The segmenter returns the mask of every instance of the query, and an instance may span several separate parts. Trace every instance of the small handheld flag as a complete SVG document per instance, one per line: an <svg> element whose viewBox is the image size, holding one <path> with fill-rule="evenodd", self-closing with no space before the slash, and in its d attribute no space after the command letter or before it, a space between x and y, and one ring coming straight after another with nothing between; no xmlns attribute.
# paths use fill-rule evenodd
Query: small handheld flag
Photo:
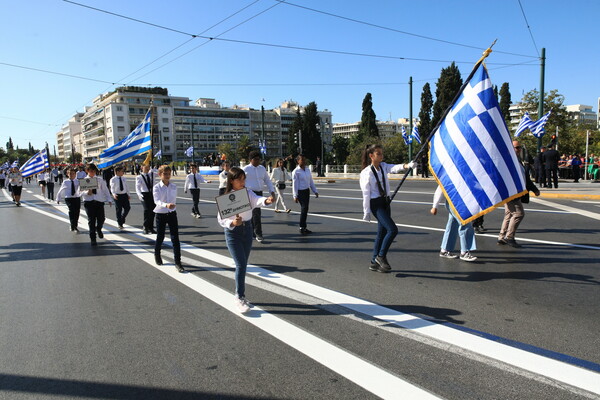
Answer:
<svg viewBox="0 0 600 400"><path fill-rule="evenodd" d="M49 161L47 155L46 149L43 149L28 160L26 163L21 166L20 170L23 177L26 177L42 172L48 168L49 168Z"/></svg>
<svg viewBox="0 0 600 400"><path fill-rule="evenodd" d="M408 145L412 143L412 136L406 134L406 130L404 126L402 126L401 129L402 136L406 145Z"/></svg>
<svg viewBox="0 0 600 400"><path fill-rule="evenodd" d="M156 153L155 157L160 160L162 157L162 150L160 150Z"/></svg>
<svg viewBox="0 0 600 400"><path fill-rule="evenodd" d="M194 148L195 147L191 146L185 151L185 155L188 157L192 157L194 153Z"/></svg>

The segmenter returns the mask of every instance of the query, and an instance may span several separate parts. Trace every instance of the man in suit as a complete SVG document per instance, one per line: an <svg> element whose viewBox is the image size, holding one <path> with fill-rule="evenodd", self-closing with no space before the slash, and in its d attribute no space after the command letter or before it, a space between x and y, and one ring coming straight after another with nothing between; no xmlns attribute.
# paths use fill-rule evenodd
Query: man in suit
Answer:
<svg viewBox="0 0 600 400"><path fill-rule="evenodd" d="M557 150L556 151L551 143L548 148L544 155L546 175L547 181L547 187L550 188L552 187L552 181L554 185L554 188L558 188L558 164L560 156Z"/></svg>

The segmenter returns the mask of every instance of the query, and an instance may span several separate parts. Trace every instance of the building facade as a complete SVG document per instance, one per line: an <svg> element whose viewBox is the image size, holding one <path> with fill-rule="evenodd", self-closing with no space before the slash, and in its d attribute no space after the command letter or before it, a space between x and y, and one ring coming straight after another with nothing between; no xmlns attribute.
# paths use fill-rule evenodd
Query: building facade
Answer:
<svg viewBox="0 0 600 400"><path fill-rule="evenodd" d="M71 159L74 152L82 153L81 133L82 129L81 120L84 114L82 113L76 113L67 123L62 126L60 131L56 134L57 138L57 148L58 150L57 155L59 162L65 162Z"/></svg>
<svg viewBox="0 0 600 400"><path fill-rule="evenodd" d="M396 121L377 121L376 124L379 131L379 135L382 140L388 139L402 133L402 127L404 127L407 133L410 132L409 118L401 118ZM333 136L339 135L347 139L359 133L360 121L352 123L342 123L334 124L333 129ZM418 119L414 118L413 121L413 126L418 125Z"/></svg>
<svg viewBox="0 0 600 400"><path fill-rule="evenodd" d="M569 105L565 107L568 114L570 120L575 123L579 125L585 125L598 126L598 114L593 111L593 107L591 106L579 104Z"/></svg>

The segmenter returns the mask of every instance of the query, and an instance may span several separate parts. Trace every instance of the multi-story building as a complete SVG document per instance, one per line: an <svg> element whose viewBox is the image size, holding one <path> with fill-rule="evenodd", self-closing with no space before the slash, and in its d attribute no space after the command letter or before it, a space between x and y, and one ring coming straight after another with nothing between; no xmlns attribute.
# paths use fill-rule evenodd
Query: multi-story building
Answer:
<svg viewBox="0 0 600 400"><path fill-rule="evenodd" d="M579 104L569 105L565 107L569 117L571 121L572 121L579 125L588 125L597 126L598 122L598 114L595 112L593 112L592 106L585 105Z"/></svg>
<svg viewBox="0 0 600 400"><path fill-rule="evenodd" d="M401 132L403 126L407 132L409 132L410 126L408 118L402 118L395 121L378 121L376 122L379 132L380 138L384 140L395 136L402 133ZM353 123L342 123L334 124L333 129L333 135L335 136L340 135L346 138L349 138L359 133L360 121ZM418 119L413 118L413 125L418 125Z"/></svg>
<svg viewBox="0 0 600 400"><path fill-rule="evenodd" d="M80 140L82 127L81 124L81 119L84 114L82 113L76 113L67 123L62 126L60 131L57 134L57 139L58 159L62 162L70 160L73 153L76 152L81 153L82 144Z"/></svg>
<svg viewBox="0 0 600 400"><path fill-rule="evenodd" d="M142 121L149 107L153 107L152 131L154 154L160 150L164 161L174 161L191 160L184 153L191 146L195 148L194 157L199 159L211 153L216 154L221 143L230 143L235 152L241 136L247 136L252 144L257 146L264 136L267 148L267 157L279 157L286 153L288 134L287 129L295 117L297 108L304 112L302 107L285 103L279 108L273 110L253 109L243 106L223 107L213 98L200 98L192 106L189 98L169 96L167 89L157 88L121 87L110 93L98 96L91 107L87 107L82 118L84 158L90 160L98 157L102 151L123 139ZM331 112L325 110L319 112L324 145L331 146Z"/></svg>

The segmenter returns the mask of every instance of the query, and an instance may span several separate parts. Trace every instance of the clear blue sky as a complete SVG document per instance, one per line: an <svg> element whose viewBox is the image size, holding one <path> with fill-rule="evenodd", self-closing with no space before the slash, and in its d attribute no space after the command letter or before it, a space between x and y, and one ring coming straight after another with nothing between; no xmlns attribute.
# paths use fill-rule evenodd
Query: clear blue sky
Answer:
<svg viewBox="0 0 600 400"><path fill-rule="evenodd" d="M596 111L600 88L598 69L600 58L596 36L600 4L598 0L521 0L536 46L531 36L517 0L488 1L474 0L380 0L290 0L291 3L409 33L402 33L357 23L270 0L167 0L75 0L81 3L188 33L215 37L229 30L219 38L367 54L441 61L405 60L303 51L197 38L105 14L59 0L2 0L0 68L2 93L0 97L0 146L4 147L10 135L18 147L54 145L59 127L98 95L114 88L110 83L167 87L170 94L195 99L202 97L214 98L224 106L245 105L255 108L273 108L290 99L304 105L314 100L320 108L332 110L334 123L360 120L362 100L367 92L372 92L375 112L381 121L409 116L409 77L413 76L413 115L418 114L422 87L428 81L433 91L441 69L456 61L463 75L467 75L483 50L497 39L494 51L487 61L492 82L499 86L509 81L513 102L519 101L523 93L539 87L540 73L538 51L546 47L546 91L556 89L565 96L565 104L588 104ZM3 65L10 64L96 79L107 83L78 79ZM183 43L180 48L139 72L134 72ZM245 10L217 25L212 26L247 6ZM152 70L187 52L184 56L156 70ZM441 42L455 42L475 48Z"/></svg>

